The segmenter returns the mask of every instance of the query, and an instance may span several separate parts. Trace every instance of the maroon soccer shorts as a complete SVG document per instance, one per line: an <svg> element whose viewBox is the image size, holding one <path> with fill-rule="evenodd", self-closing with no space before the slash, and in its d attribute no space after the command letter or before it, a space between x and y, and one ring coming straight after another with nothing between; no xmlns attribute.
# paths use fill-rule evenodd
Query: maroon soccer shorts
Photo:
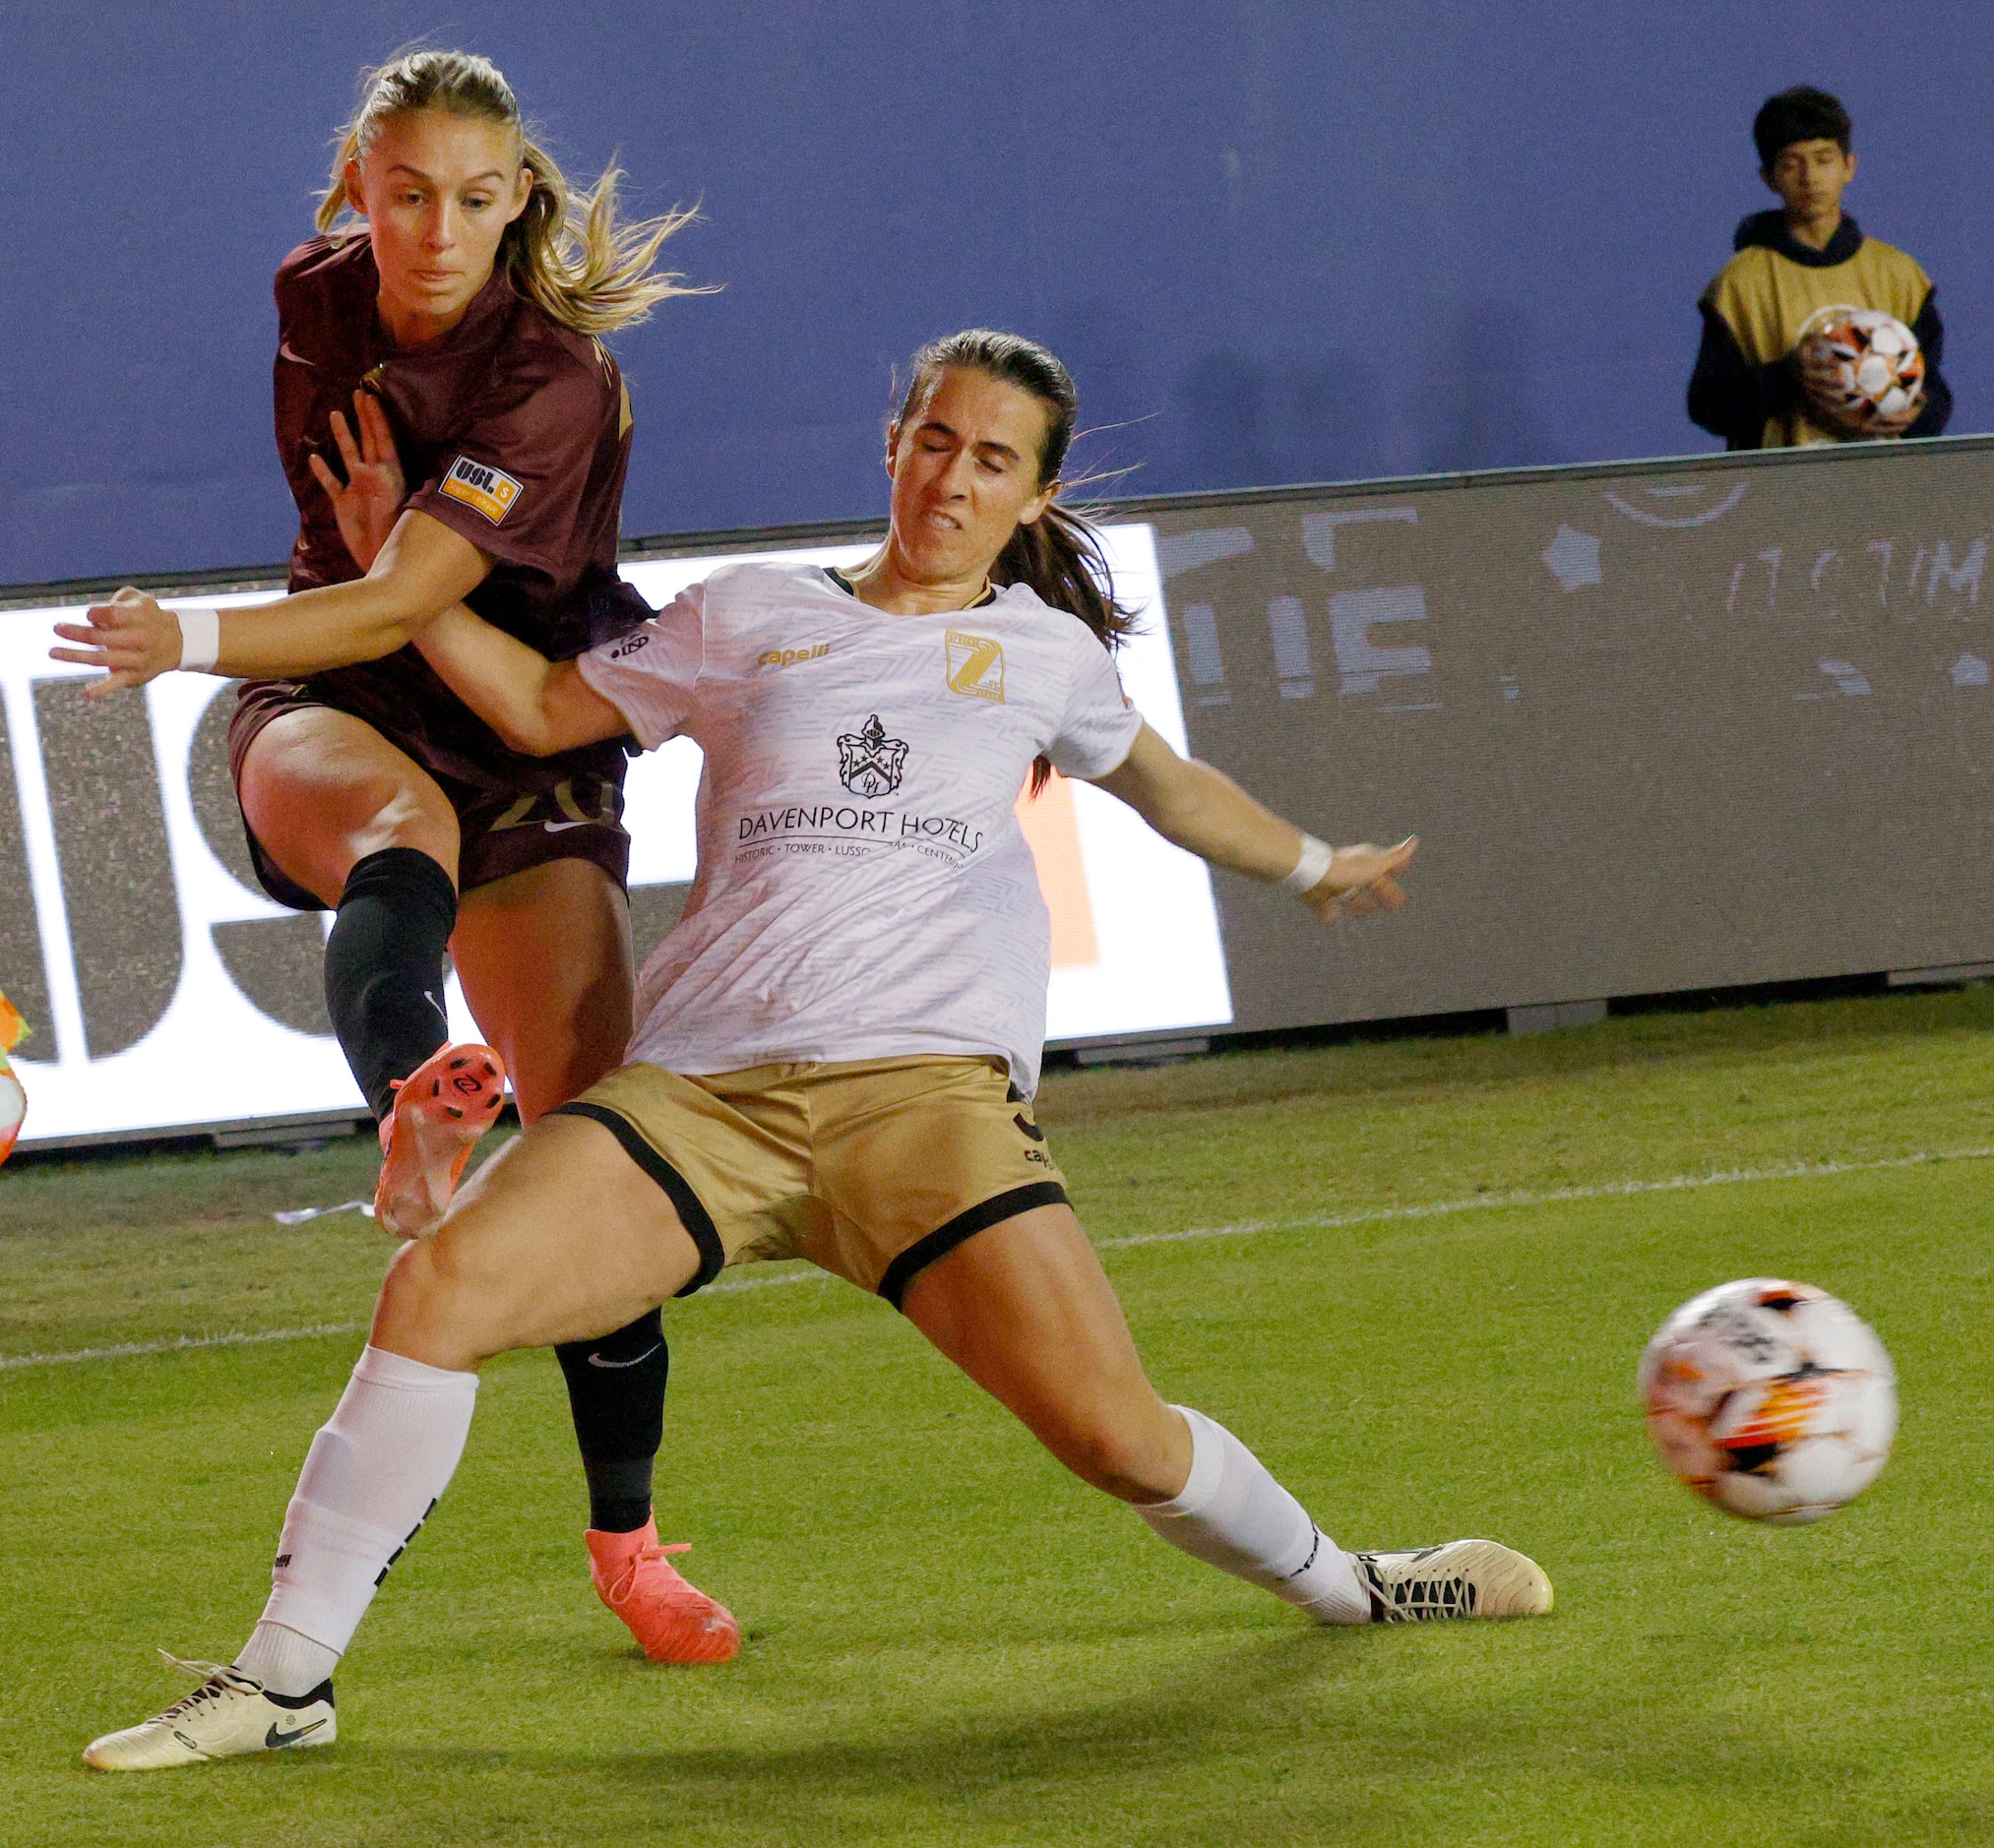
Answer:
<svg viewBox="0 0 1994 1848"><path fill-rule="evenodd" d="M453 805L461 830L459 888L462 893L551 860L584 859L600 866L621 891L627 887L630 841L621 820L623 756L620 746L597 747L531 765L532 786L492 786L451 772L466 766L462 748L447 748L431 738L415 713L353 712L422 767ZM273 720L286 712L317 708L352 711L346 704L320 696L309 683L266 681L246 684L226 733L230 770L239 793L243 761L256 736ZM304 912L326 908L320 900L285 877L273 863L245 820L245 832L252 861L265 892L280 903Z"/></svg>

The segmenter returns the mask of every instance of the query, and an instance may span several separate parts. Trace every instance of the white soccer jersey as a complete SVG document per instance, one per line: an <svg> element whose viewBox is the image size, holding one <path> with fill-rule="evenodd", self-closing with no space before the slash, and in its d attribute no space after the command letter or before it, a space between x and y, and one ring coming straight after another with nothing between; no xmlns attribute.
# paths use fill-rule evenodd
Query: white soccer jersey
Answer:
<svg viewBox="0 0 1994 1848"><path fill-rule="evenodd" d="M867 607L815 566L752 563L720 568L632 634L579 657L583 678L622 712L647 750L682 733L706 753L697 806L698 873L681 922L646 964L629 1058L696 1076L771 1063L850 1061L928 1054L999 1056L1027 1096L1035 1089L1044 1036L1050 923L1014 805L1034 758L1042 754L1069 776L1098 778L1123 763L1140 728L1106 650L1081 621L1015 585L973 610L901 617Z"/></svg>

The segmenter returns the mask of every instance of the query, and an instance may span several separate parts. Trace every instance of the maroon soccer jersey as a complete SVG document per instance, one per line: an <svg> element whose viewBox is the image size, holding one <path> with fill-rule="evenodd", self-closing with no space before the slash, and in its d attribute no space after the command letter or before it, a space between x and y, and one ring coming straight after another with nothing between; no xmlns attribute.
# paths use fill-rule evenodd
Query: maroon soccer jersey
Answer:
<svg viewBox="0 0 1994 1848"><path fill-rule="evenodd" d="M599 341L562 326L496 272L452 332L414 349L396 346L378 320L379 276L365 234L343 239L313 238L286 257L276 277L280 339L275 371L276 441L302 522L289 568L293 591L352 580L362 575L340 536L330 500L310 471L314 453L343 472L329 422L336 409L351 420L353 392L364 384L387 408L413 507L450 527L496 561L489 577L466 599L481 616L553 658L564 659L636 627L650 610L615 572L620 504L630 446L629 406L618 367ZM581 772L620 781L621 746L608 743L541 760L508 750L409 647L391 656L310 677L299 689L305 700L345 709L373 724L436 774L494 794L544 791Z"/></svg>

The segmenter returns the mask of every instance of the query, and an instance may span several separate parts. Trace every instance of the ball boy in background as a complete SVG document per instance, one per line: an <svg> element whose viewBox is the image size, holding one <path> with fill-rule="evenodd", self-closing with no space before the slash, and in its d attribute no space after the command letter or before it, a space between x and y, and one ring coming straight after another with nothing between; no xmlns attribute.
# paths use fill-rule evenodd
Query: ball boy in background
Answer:
<svg viewBox="0 0 1994 1848"><path fill-rule="evenodd" d="M1737 450L1838 441L1856 436L1937 436L1950 418L1953 398L1939 370L1945 339L1930 277L1908 254L1866 235L1840 208L1841 194L1855 172L1850 117L1838 98L1804 85L1774 95L1762 106L1752 125L1762 177L1782 205L1743 218L1734 235L1735 254L1700 299L1704 334L1687 399L1691 419ZM1797 346L1804 324L1821 309L1837 306L1874 309L1893 315L1915 333L1925 359L1924 396L1894 417L1877 416L1858 428L1828 409Z"/></svg>

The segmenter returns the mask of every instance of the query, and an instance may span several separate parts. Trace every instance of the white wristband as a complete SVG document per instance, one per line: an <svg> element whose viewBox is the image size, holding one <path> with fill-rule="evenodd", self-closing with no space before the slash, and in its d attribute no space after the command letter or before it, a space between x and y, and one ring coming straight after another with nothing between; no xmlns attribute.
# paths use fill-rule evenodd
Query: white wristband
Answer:
<svg viewBox="0 0 1994 1848"><path fill-rule="evenodd" d="M182 608L175 612L181 635L181 652L178 666L180 671L203 672L213 669L218 660L219 647L219 612L212 607Z"/></svg>
<svg viewBox="0 0 1994 1848"><path fill-rule="evenodd" d="M1298 863L1281 883L1286 890L1299 895L1306 894L1321 883L1330 870L1335 850L1332 846L1311 835L1304 833Z"/></svg>

